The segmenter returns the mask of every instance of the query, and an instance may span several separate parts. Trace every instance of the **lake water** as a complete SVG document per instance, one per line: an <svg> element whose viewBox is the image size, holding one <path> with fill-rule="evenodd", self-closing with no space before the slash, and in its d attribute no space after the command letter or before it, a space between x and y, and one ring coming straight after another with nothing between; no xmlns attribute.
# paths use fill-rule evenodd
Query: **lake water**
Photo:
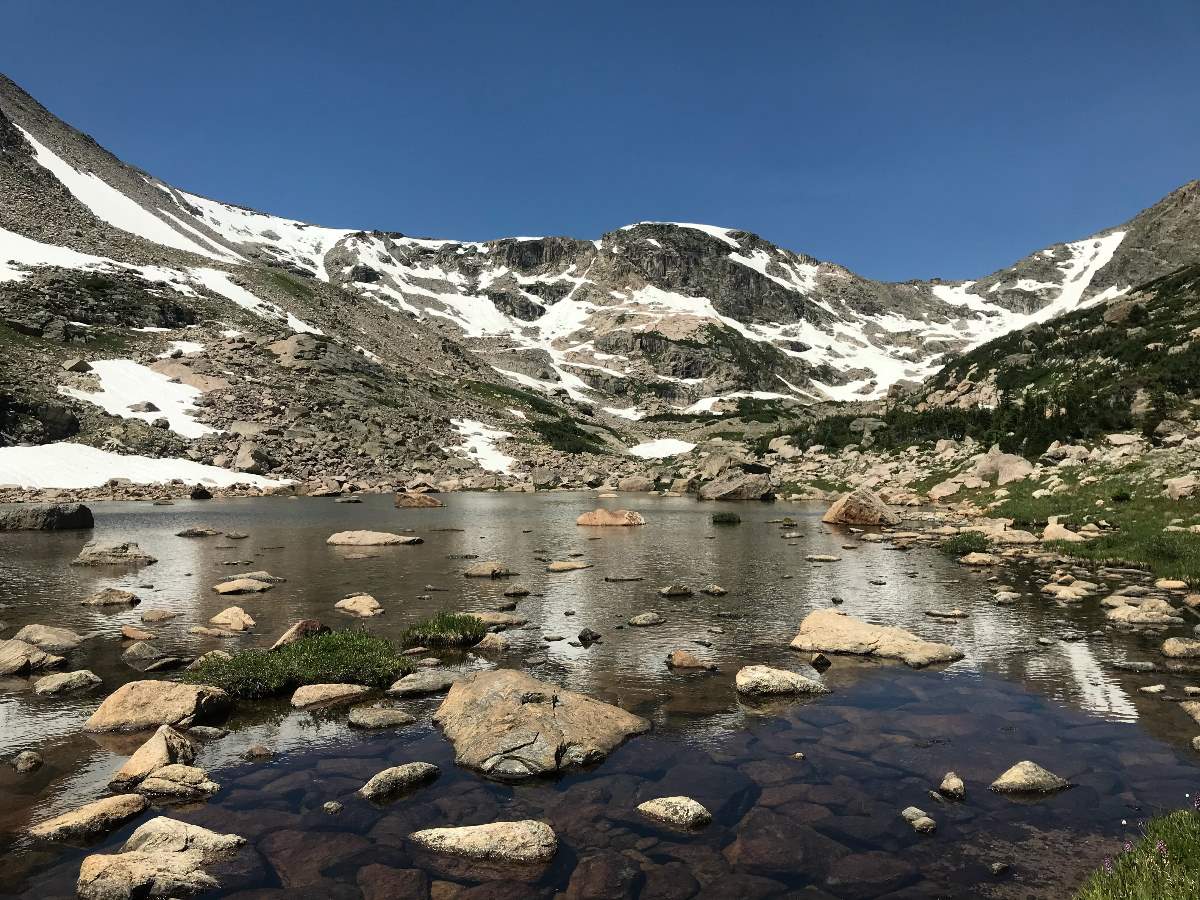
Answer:
<svg viewBox="0 0 1200 900"><path fill-rule="evenodd" d="M69 627L89 637L68 661L105 679L102 691L61 697L34 697L25 679L0 680L0 757L34 747L47 758L42 770L22 776L0 768L0 895L43 898L71 896L82 855L119 846L140 818L88 850L34 844L21 835L30 823L105 795L105 782L138 741L78 731L105 691L141 676L121 661L120 625L137 623L147 607L170 607L179 618L155 626L157 646L183 654L266 645L298 617L317 617L335 627L360 626L390 638L433 611L493 609L514 582L533 592L516 606L531 626L508 633L512 648L497 660L446 657L454 668L507 665L649 717L654 727L590 770L517 786L492 783L454 766L451 747L429 721L439 699L404 702L419 724L397 731L364 733L347 728L345 710L294 712L283 701L239 706L228 737L206 745L198 761L223 788L207 804L170 808L169 815L248 838L253 848L213 896L265 897L569 897L1061 898L1153 812L1189 805L1200 784L1191 737L1198 729L1175 703L1136 690L1163 681L1176 697L1200 675L1125 673L1114 662L1160 659L1156 640L1108 632L1095 598L1065 609L1039 595L1033 570L970 571L933 549L898 550L819 523L823 507L801 504L701 504L689 499L630 495L601 503L640 510L650 523L642 528L583 529L573 520L599 502L588 494L450 494L443 510L395 510L388 496L345 505L322 499L96 504L98 538L135 540L160 561L131 574L68 566L88 534L0 535L0 618L9 629L31 622ZM847 613L956 644L967 658L949 666L915 672L901 665L833 656L828 695L766 706L741 703L731 685L740 665L794 665L806 659L786 648L804 616L835 598ZM415 829L532 817L550 822L561 840L554 863L532 871L492 870L414 854L405 837ZM389 764L431 761L443 770L433 784L383 807L353 795L366 779ZM1052 797L1017 802L986 790L997 774L1030 758L1076 785ZM711 827L688 835L652 824L633 810L643 799L689 794L715 813ZM415 530L424 544L389 548L330 548L326 536L346 529ZM289 580L263 595L222 599L210 587L233 572L264 568ZM240 605L258 622L253 631L233 639L196 637L186 632L229 605ZM108 585L141 595L142 606L111 613L78 605L81 598ZM387 613L361 622L335 612L336 600L362 590L377 597ZM665 667L666 654L680 647L713 659L719 672L682 674ZM461 577L472 556L504 561L521 576L496 582ZM725 586L727 596L664 599L656 589L674 581ZM950 769L966 780L966 802L940 805L927 795ZM926 810L939 824L934 835L917 835L899 815L910 804ZM193 524L249 533L246 540L175 537ZM594 564L587 570L547 575L544 562L573 557ZM655 610L668 620L655 629L621 627L632 615ZM1024 594L1014 606L994 604L995 576ZM276 751L269 762L246 763L240 754L257 742ZM604 637L586 648L568 643L585 626ZM956 607L970 613L965 620L934 619L924 612ZM713 526L715 510L737 510L740 526ZM841 556L839 563L806 562L808 553ZM329 799L346 805L337 817L321 811ZM787 515L799 523L786 531L770 521Z"/></svg>

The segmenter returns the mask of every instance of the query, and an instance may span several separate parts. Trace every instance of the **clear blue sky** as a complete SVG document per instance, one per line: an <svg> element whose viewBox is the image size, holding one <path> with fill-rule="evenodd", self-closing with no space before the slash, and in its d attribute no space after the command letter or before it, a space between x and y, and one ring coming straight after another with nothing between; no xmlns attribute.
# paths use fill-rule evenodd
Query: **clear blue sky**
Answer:
<svg viewBox="0 0 1200 900"><path fill-rule="evenodd" d="M196 193L324 224L468 239L549 233L591 237L634 220L663 219L739 227L879 279L982 276L1038 247L1118 223L1200 173L1200 7L1197 0L1002 2L706 2L362 2L3 0L0 67L52 110L127 160Z"/></svg>

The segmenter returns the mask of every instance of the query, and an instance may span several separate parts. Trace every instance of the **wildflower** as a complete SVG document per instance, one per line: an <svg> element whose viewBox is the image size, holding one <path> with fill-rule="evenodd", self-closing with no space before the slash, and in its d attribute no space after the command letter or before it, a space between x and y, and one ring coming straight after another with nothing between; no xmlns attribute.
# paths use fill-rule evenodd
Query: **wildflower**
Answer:
<svg viewBox="0 0 1200 900"><path fill-rule="evenodd" d="M1108 875L1114 875L1114 865L1111 857L1105 857L1103 861L1103 870Z"/></svg>
<svg viewBox="0 0 1200 900"><path fill-rule="evenodd" d="M1167 856L1167 846L1162 840L1158 840L1155 846L1155 850L1159 853L1161 857L1165 859Z"/></svg>
<svg viewBox="0 0 1200 900"><path fill-rule="evenodd" d="M1123 852L1127 853L1133 851L1133 843L1127 840L1123 845Z"/></svg>

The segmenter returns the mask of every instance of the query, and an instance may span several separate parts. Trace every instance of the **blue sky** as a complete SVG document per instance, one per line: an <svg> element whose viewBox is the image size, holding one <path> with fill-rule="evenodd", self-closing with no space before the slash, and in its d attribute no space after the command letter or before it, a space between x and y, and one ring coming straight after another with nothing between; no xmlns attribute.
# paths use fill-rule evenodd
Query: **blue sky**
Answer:
<svg viewBox="0 0 1200 900"><path fill-rule="evenodd" d="M131 163L197 193L323 224L467 239L548 234L591 237L634 220L655 219L712 223L754 231L771 240L882 279L981 276L1039 247L1118 223L1200 173L1200 5L1194 0L1163 2L738 2L354 2L117 2L4 0L0 67L47 106Z"/></svg>

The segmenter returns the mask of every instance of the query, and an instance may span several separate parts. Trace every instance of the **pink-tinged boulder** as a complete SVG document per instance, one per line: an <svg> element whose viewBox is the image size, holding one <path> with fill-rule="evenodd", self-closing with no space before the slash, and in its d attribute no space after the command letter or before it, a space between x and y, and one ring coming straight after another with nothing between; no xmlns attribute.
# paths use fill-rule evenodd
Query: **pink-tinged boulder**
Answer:
<svg viewBox="0 0 1200 900"><path fill-rule="evenodd" d="M864 487L860 487L841 497L831 505L822 518L823 522L831 524L856 525L897 525L902 521L877 494Z"/></svg>
<svg viewBox="0 0 1200 900"><path fill-rule="evenodd" d="M647 524L644 518L639 512L621 509L614 510L601 508L581 514L575 523L579 526L606 527L639 526Z"/></svg>

